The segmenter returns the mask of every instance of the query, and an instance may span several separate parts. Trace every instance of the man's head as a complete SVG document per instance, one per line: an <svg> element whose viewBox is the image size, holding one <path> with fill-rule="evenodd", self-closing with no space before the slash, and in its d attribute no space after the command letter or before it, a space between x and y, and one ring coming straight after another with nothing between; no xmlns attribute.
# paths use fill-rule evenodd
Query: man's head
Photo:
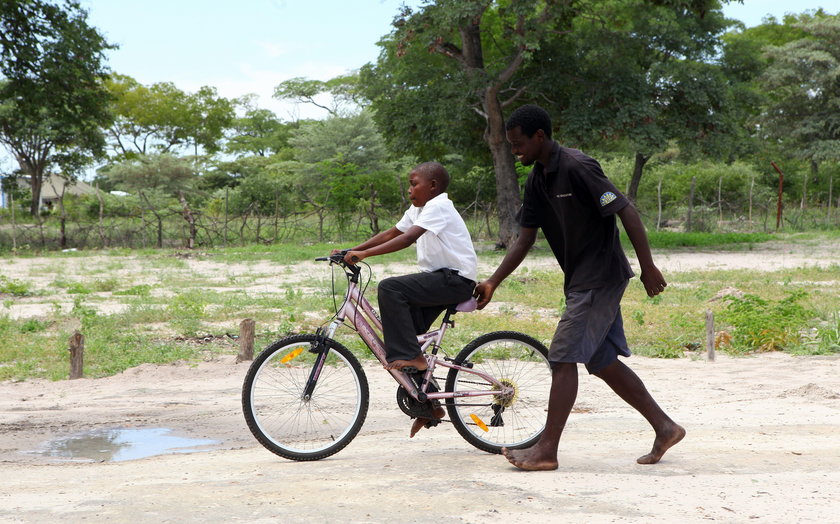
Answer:
<svg viewBox="0 0 840 524"><path fill-rule="evenodd" d="M423 207L428 201L446 191L449 184L450 177L444 166L437 162L425 162L416 166L411 172L409 176L409 197L413 204L418 207Z"/></svg>
<svg viewBox="0 0 840 524"><path fill-rule="evenodd" d="M511 151L523 165L531 165L537 160L543 158L545 153L551 149L551 119L547 112L539 106L533 105L525 105L516 109L510 116L506 122L506 137L511 146Z"/></svg>

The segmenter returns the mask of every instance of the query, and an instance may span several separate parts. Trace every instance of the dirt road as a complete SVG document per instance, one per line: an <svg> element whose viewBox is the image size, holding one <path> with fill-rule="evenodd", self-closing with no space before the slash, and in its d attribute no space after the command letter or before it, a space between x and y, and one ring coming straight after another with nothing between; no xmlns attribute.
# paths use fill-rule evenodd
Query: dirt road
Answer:
<svg viewBox="0 0 840 524"><path fill-rule="evenodd" d="M336 456L319 462L297 463L278 458L258 445L249 433L239 412L239 390L246 366L229 360L190 366L142 366L110 378L54 382L0 383L0 522L466 522L702 522L827 522L836 518L840 492L840 359L796 358L777 353L739 359L720 357L713 363L697 359L664 360L635 357L629 360L667 411L688 428L688 437L655 466L639 466L633 460L647 451L654 438L644 420L614 396L597 378L582 377L578 402L562 441L559 471L528 473L513 469L502 457L481 452L468 445L448 423L419 433L413 440L408 438L409 420L393 404L395 386L378 367L366 367L372 393L370 414L358 438ZM101 428L168 428L181 437L218 441L200 451L117 461L77 462L38 453L50 440Z"/></svg>

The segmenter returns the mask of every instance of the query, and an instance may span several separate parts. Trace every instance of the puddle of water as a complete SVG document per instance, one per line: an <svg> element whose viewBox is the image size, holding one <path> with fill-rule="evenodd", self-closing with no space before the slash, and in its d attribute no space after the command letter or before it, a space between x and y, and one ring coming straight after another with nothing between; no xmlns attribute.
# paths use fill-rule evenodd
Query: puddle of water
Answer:
<svg viewBox="0 0 840 524"><path fill-rule="evenodd" d="M72 460L96 461L94 462L110 461L114 462L138 459L162 454L187 453L206 451L209 447L220 443L214 440L187 438L171 435L171 430L166 428L116 428L112 429L97 429L46 442L42 450L31 453Z"/></svg>

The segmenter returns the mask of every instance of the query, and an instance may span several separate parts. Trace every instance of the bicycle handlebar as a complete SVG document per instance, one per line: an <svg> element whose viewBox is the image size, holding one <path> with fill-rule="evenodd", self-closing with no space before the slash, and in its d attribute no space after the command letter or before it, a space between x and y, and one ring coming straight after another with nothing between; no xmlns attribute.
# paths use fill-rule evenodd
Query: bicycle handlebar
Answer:
<svg viewBox="0 0 840 524"><path fill-rule="evenodd" d="M360 273L361 269L354 264L349 264L344 260L345 254L351 250L347 249L325 257L317 257L314 261L327 261L332 264L336 264L356 275ZM358 262L358 258L354 256L354 262Z"/></svg>

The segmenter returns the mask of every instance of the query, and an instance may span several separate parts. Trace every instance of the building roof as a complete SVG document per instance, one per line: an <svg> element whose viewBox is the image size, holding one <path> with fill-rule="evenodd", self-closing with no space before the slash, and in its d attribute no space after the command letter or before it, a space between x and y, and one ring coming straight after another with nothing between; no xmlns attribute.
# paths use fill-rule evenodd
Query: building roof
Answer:
<svg viewBox="0 0 840 524"><path fill-rule="evenodd" d="M41 189L41 197L42 201L56 200L60 198L63 189L65 195L76 195L95 194L95 188L80 180L68 181L64 178L56 174L51 174L44 177Z"/></svg>

